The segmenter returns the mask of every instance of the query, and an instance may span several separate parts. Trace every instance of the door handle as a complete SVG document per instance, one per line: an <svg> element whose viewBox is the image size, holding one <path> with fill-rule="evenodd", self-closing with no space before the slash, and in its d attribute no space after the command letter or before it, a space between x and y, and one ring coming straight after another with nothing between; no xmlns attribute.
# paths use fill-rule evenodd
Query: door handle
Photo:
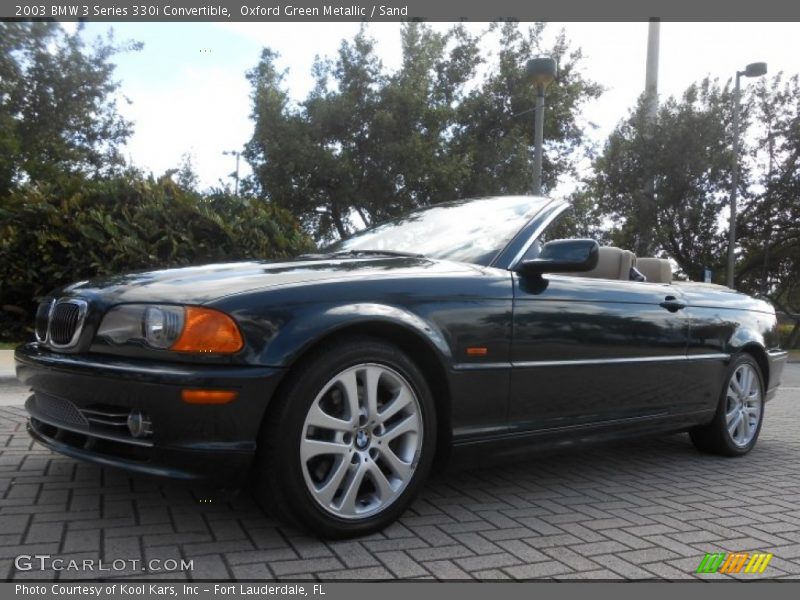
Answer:
<svg viewBox="0 0 800 600"><path fill-rule="evenodd" d="M661 307L666 309L671 312L676 312L686 307L686 304L680 301L673 296L667 296L664 301L659 304Z"/></svg>

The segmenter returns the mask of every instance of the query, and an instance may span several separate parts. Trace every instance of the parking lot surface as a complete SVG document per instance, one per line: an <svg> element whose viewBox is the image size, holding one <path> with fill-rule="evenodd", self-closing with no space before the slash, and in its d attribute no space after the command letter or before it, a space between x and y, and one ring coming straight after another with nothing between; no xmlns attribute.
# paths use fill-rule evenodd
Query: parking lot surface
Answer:
<svg viewBox="0 0 800 600"><path fill-rule="evenodd" d="M25 432L24 389L8 381L0 382L0 576L11 579L144 578L195 579L485 579L583 579L800 578L800 364L788 365L783 390L767 407L765 422L757 448L744 459L726 459L697 453L686 435L644 439L534 457L509 465L437 475L399 522L377 535L337 543L321 542L265 516L245 492L223 492L138 476L82 463L55 454L33 443ZM774 553L764 574L695 574L706 552L740 552ZM94 570L40 570L36 560L19 563L24 570L15 569L15 557L49 555L65 562L93 560ZM157 571L174 565L168 559L192 561L192 570Z"/></svg>

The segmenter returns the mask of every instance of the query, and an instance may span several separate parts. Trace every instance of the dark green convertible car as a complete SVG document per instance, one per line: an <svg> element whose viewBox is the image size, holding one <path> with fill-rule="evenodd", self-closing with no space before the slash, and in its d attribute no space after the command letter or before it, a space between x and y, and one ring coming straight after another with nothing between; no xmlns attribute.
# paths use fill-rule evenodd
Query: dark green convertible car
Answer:
<svg viewBox="0 0 800 600"><path fill-rule="evenodd" d="M373 532L397 518L423 484L435 461L626 436L688 431L699 449L727 456L742 456L754 447L762 424L765 401L775 394L787 354L779 349L775 312L768 303L718 286L673 281L669 260L641 257L585 239L551 239L568 203L536 197L502 197L460 201L426 208L360 233L315 254L281 262L254 261L129 274L68 285L43 299L36 318L36 340L16 350L17 377L33 390L27 405L30 435L45 446L69 456L141 473L232 484L248 480L267 509L324 536L341 537Z"/></svg>

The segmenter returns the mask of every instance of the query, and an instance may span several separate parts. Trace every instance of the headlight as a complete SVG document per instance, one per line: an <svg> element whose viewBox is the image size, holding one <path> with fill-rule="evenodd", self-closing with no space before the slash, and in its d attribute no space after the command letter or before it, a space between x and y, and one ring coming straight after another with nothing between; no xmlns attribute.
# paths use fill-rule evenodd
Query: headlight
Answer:
<svg viewBox="0 0 800 600"><path fill-rule="evenodd" d="M180 307L170 307L152 306L146 308L144 313L143 332L145 341L151 346L155 348L165 349L171 347L178 339L184 327L184 309Z"/></svg>
<svg viewBox="0 0 800 600"><path fill-rule="evenodd" d="M164 305L131 304L114 307L107 312L97 333L97 337L116 345L131 343L143 344L156 349L167 349L180 352L229 354L237 352L243 347L243 341L237 325L231 317L222 312L211 309L191 306L187 307Z"/></svg>

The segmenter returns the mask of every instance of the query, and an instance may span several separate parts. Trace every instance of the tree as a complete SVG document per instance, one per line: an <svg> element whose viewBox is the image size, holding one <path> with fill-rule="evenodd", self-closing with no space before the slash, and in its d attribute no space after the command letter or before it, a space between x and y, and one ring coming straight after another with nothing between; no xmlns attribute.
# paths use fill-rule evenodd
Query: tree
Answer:
<svg viewBox="0 0 800 600"><path fill-rule="evenodd" d="M171 169L167 172L170 177L174 177L177 184L186 191L197 191L199 186L199 176L195 170L192 155L191 153L187 152L182 155L180 164L177 169Z"/></svg>
<svg viewBox="0 0 800 600"><path fill-rule="evenodd" d="M760 175L756 180L758 192L746 199L737 231L742 251L736 274L737 286L752 293L760 293L770 298L777 307L789 315L794 314L794 326L788 340L789 347L797 346L800 341L800 247L800 83L797 75L787 79L780 73L773 78L763 80L753 87L748 100L754 111L754 122L758 124L754 157Z"/></svg>
<svg viewBox="0 0 800 600"><path fill-rule="evenodd" d="M443 188L449 188L448 175L452 162L446 158L446 129L452 125L454 111L450 105L460 97L465 81L473 75L477 51L475 40L460 27L441 35L418 23L405 24L402 34L403 64L397 73L386 75L374 51L375 43L362 28L352 41L342 41L336 60L317 59L314 68L316 86L300 106L292 106L282 85L283 74L274 66L278 55L265 48L260 64L248 74L253 90L255 132L244 153L254 172L254 186L262 196L290 209L319 238L344 237L358 224L353 218L367 224L415 206L428 205Z"/></svg>
<svg viewBox="0 0 800 600"><path fill-rule="evenodd" d="M480 55L478 38L468 33L464 27L457 26L444 33L438 33L418 23L409 23L403 29L401 35L403 59L400 69L389 77L380 93L378 108L373 125L375 166L369 180L378 184L367 193L371 220L381 220L415 207L428 205L458 197L459 182L468 175L468 166L457 153L454 141L458 127L458 108L466 98L468 84L474 79L478 67L484 60Z"/></svg>
<svg viewBox="0 0 800 600"><path fill-rule="evenodd" d="M251 96L253 107L251 116L255 123L253 135L243 154L253 168L253 180L244 182L245 190L257 192L261 198L279 204L300 217L308 230L316 229L319 225L310 188L318 168L314 163L313 151L308 124L291 109L288 93L283 86L284 73L275 66L278 56L272 49L264 48L258 65L246 75L252 87Z"/></svg>
<svg viewBox="0 0 800 600"><path fill-rule="evenodd" d="M577 68L582 57L580 50L571 50L563 30L551 48L544 48L542 38L545 26L540 23L523 30L518 23L493 24L490 31L499 35L499 53L496 67L490 69L481 86L471 92L459 107L453 151L464 162L463 177L455 191L460 196L524 193L531 191L533 172L534 90L526 75L526 60L540 53L556 58L559 70L557 83L549 87L544 127L546 133L542 185L544 192L551 191L562 177L575 175L587 143L584 129L579 123L581 105L601 95L602 87L584 78Z"/></svg>
<svg viewBox="0 0 800 600"><path fill-rule="evenodd" d="M255 174L249 185L261 196L289 209L319 239L347 236L353 229L416 207L472 195L528 192L532 181L532 88L523 75L526 60L537 52L548 51L562 62L559 84L552 88L553 107L547 115L548 140L545 184L551 188L560 177L571 172L580 157L576 150L586 142L577 123L580 104L600 94L600 87L582 78L576 68L581 53L571 51L562 33L550 50L541 49L542 24L523 31L517 22L490 28L483 36L496 35L501 48L498 69L479 79L477 68L487 60L481 53L481 36L472 35L461 25L441 34L420 22L404 23L401 37L403 60L397 72L386 73L375 53L375 43L363 27L353 40L343 41L336 59L319 59L313 68L317 86L299 105L291 104L272 50L264 49L260 63L248 74L252 87L254 133L244 152ZM516 115L527 113L529 120Z"/></svg>
<svg viewBox="0 0 800 600"><path fill-rule="evenodd" d="M618 125L609 137L601 154L594 163L595 175L587 182L588 191L596 200L600 216L611 223L611 238L616 245L637 250L639 255L663 254L675 259L684 273L692 278L701 278L704 268L712 268L722 277L726 246L721 215L729 197L732 156L731 147L732 93L728 86L708 78L689 87L679 99L670 98L661 105L655 124L647 117L644 104L640 102L627 119ZM743 168L740 177L740 197L746 198L749 182L748 170ZM651 202L647 193L648 178L654 182L655 199Z"/></svg>
<svg viewBox="0 0 800 600"><path fill-rule="evenodd" d="M109 60L123 48L114 45L112 40L97 40L91 48L87 48L79 30L69 35L55 22L0 22L0 197L4 196L20 181L50 181L69 174L107 174L123 163L118 147L131 133L131 124L118 114L113 96L119 85L112 79L114 66ZM126 49L137 50L141 45L131 43Z"/></svg>

